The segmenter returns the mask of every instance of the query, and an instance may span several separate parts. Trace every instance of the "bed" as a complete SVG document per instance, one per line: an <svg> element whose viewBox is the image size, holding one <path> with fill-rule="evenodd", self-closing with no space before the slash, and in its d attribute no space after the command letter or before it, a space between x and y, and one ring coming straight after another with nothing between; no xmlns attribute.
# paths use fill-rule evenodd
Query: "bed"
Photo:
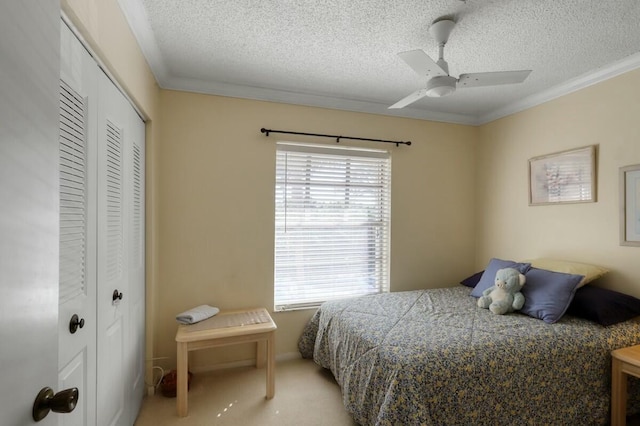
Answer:
<svg viewBox="0 0 640 426"><path fill-rule="evenodd" d="M307 324L299 341L300 354L332 372L342 391L344 405L360 425L606 425L610 421L610 350L640 343L640 319L635 318L606 327L568 314L553 325L520 313L494 315L488 309L479 309L467 286L389 293L324 303ZM630 380L629 412L638 412L638 385Z"/></svg>

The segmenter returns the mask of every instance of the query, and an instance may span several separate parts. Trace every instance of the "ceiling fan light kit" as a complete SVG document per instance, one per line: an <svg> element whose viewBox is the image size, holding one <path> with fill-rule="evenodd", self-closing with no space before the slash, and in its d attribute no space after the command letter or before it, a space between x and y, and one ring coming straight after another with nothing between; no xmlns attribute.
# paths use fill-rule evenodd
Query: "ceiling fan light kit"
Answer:
<svg viewBox="0 0 640 426"><path fill-rule="evenodd" d="M439 50L439 56L437 62L420 49L399 53L398 56L418 74L428 79L426 89L420 89L392 105L388 109L395 109L402 108L425 97L443 97L453 94L457 88L483 87L497 85L522 83L532 70L471 73L462 74L457 78L450 76L448 64L444 58L444 48L455 26L455 21L448 19L440 19L433 23L429 29L430 34L438 44Z"/></svg>
<svg viewBox="0 0 640 426"><path fill-rule="evenodd" d="M429 97L443 97L451 94L455 91L456 87L456 80L454 77L446 76L436 76L431 79L427 82L427 86L426 95Z"/></svg>

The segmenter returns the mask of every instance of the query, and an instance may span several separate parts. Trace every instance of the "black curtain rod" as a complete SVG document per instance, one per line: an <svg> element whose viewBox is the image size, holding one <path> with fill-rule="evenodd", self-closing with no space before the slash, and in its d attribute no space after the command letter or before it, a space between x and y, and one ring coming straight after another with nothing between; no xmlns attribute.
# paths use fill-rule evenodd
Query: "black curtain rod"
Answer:
<svg viewBox="0 0 640 426"><path fill-rule="evenodd" d="M311 133L288 131L275 130L269 129L261 128L261 133L264 133L268 137L270 133L291 134L297 135L312 136L335 138L337 143L339 143L340 139L344 139L366 141L388 143L392 143L398 146L402 144L410 146L412 144L411 141L397 141L377 139L363 138L343 136L332 135Z"/></svg>

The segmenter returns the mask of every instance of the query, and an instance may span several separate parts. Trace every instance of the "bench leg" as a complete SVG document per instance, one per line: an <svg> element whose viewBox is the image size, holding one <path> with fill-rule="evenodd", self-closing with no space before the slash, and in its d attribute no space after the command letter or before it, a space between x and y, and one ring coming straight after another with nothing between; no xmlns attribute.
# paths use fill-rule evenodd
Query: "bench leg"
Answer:
<svg viewBox="0 0 640 426"><path fill-rule="evenodd" d="M177 345L177 387L176 391L177 403L177 413L179 417L186 417L188 410L188 344L179 342Z"/></svg>
<svg viewBox="0 0 640 426"><path fill-rule="evenodd" d="M265 361L267 349L266 346L266 341L264 340L258 340L257 342L256 355L256 368L260 369L264 367L265 365Z"/></svg>
<svg viewBox="0 0 640 426"><path fill-rule="evenodd" d="M611 404L611 426L624 426L626 423L626 410L627 388L627 376L622 370L622 362L616 358L612 358L612 381Z"/></svg>
<svg viewBox="0 0 640 426"><path fill-rule="evenodd" d="M267 385L266 398L269 399L273 398L275 394L275 332L271 331L266 341L267 351L267 373L266 371L267 379Z"/></svg>

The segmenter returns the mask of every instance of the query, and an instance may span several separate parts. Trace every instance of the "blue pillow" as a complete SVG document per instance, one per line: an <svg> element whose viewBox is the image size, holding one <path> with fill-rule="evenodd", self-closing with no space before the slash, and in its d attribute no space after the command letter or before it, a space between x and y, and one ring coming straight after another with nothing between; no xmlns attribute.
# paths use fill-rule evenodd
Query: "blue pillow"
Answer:
<svg viewBox="0 0 640 426"><path fill-rule="evenodd" d="M461 284L465 286L473 288L477 285L484 271L480 271L462 280L460 283Z"/></svg>
<svg viewBox="0 0 640 426"><path fill-rule="evenodd" d="M520 312L535 318L541 319L547 323L555 323L564 315L573 299L577 289L578 285L584 277L583 275L570 274L551 271L532 267L525 273L526 281L521 291L525 297L525 302Z"/></svg>
<svg viewBox="0 0 640 426"><path fill-rule="evenodd" d="M626 294L594 286L589 285L580 288L576 293L574 298L567 311L567 314L593 321L605 326L616 324L630 319L640 315L640 299L634 297Z"/></svg>
<svg viewBox="0 0 640 426"><path fill-rule="evenodd" d="M519 270L523 274L530 268L531 264L529 263L518 263L513 261L494 258L492 258L481 276L480 280L470 293L470 295L477 298L482 296L483 291L494 285L497 271L504 268L514 268Z"/></svg>

